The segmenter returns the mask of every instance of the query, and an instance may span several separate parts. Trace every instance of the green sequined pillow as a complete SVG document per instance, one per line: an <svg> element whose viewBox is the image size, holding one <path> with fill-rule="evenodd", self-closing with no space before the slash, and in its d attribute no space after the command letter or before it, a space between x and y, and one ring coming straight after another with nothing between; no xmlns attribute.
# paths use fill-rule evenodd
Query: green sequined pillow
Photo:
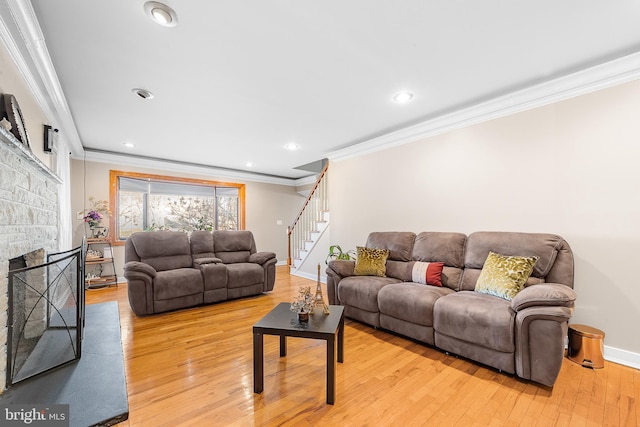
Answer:
<svg viewBox="0 0 640 427"><path fill-rule="evenodd" d="M531 274L538 257L510 256L505 256L490 252L485 262L480 275L475 286L475 291L496 296L510 301L519 292L523 289L524 285Z"/></svg>
<svg viewBox="0 0 640 427"><path fill-rule="evenodd" d="M354 275L364 275L386 277L386 263L389 253L389 249L380 249L361 247L356 247L357 251L357 255L354 272Z"/></svg>

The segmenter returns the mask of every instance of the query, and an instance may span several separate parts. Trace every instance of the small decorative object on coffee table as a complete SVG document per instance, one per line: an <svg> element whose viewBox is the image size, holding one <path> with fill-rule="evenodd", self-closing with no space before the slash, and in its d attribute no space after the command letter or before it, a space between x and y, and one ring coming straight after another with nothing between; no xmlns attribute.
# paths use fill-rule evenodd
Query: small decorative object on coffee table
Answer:
<svg viewBox="0 0 640 427"><path fill-rule="evenodd" d="M307 322L309 319L309 314L312 313L316 302L315 299L311 293L311 288L308 286L303 286L299 288L298 295L294 299L290 306L291 311L298 314L298 318L300 322Z"/></svg>
<svg viewBox="0 0 640 427"><path fill-rule="evenodd" d="M320 271L321 267L319 262L317 268L318 273L317 284L315 298L315 302L314 307L319 305L322 306L324 314L328 315L330 313L328 305L325 303L322 292L320 277Z"/></svg>

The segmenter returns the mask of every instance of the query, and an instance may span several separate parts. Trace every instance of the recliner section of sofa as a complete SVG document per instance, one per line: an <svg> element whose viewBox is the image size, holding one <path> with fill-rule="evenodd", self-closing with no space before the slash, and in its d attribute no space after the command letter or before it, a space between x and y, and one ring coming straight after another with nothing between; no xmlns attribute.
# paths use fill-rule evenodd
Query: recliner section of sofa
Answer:
<svg viewBox="0 0 640 427"><path fill-rule="evenodd" d="M355 261L332 260L327 270L327 286L330 303L345 305L345 315L365 323L392 331L447 351L548 386L553 386L559 373L564 353L564 343L576 296L573 290L573 256L569 245L560 236L541 233L479 232L467 236L461 233L425 232L416 235L410 232L374 232L369 235L365 246L390 250L386 266L386 277L353 276ZM489 251L506 255L539 257L523 290L512 301L473 291ZM443 262L442 287L413 283L411 272L415 261L430 262Z"/></svg>
<svg viewBox="0 0 640 427"><path fill-rule="evenodd" d="M189 238L186 233L167 231L133 233L126 241L124 275L128 282L128 293L130 305L135 314L141 316L254 295L274 290L276 257L274 252L257 252L253 234L249 231L194 231Z"/></svg>

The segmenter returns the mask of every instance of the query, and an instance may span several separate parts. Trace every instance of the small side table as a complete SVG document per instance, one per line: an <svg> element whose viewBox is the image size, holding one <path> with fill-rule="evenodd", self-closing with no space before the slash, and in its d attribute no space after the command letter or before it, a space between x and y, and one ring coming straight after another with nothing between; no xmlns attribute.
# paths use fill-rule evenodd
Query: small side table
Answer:
<svg viewBox="0 0 640 427"><path fill-rule="evenodd" d="M333 405L335 401L336 385L336 362L343 363L344 331L344 306L330 305L330 314L326 315L318 310L311 315L307 323L299 322L296 314L289 311L290 303L282 302L253 326L253 351L254 393L262 393L264 386L264 352L263 335L278 335L280 339L280 358L287 355L286 337L296 337L326 340L326 403Z"/></svg>
<svg viewBox="0 0 640 427"><path fill-rule="evenodd" d="M604 368L604 344L603 342L605 333L599 329L585 325L577 324L570 324L568 331L569 344L568 345L568 359L583 366L597 369Z"/></svg>

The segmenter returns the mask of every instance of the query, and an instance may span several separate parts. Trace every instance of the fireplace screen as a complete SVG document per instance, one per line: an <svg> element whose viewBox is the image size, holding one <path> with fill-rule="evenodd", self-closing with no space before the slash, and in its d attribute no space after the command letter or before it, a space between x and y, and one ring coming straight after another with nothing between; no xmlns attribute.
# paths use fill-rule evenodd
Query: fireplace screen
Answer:
<svg viewBox="0 0 640 427"><path fill-rule="evenodd" d="M16 383L79 359L81 355L82 332L84 319L84 288L83 284L84 268L82 246L65 252L50 254L44 259L44 250L35 251L10 261L8 303L7 376L7 387Z"/></svg>

